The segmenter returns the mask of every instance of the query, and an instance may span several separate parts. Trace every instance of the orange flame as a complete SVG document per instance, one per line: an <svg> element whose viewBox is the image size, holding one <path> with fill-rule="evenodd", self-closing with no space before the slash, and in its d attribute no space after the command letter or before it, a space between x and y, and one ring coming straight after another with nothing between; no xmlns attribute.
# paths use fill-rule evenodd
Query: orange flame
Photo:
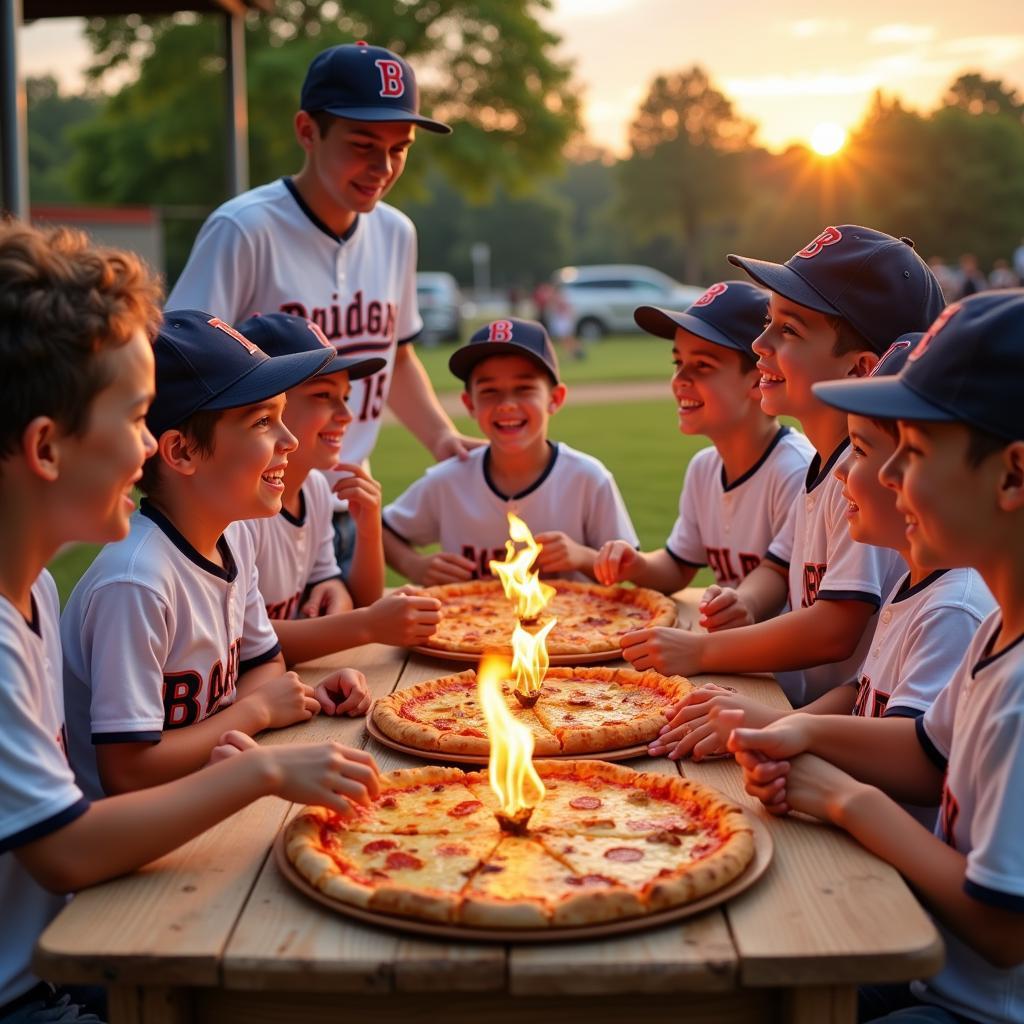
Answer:
<svg viewBox="0 0 1024 1024"><path fill-rule="evenodd" d="M536 618L556 593L555 588L540 582L539 573L530 571L531 567L539 554L542 546L536 543L526 523L512 512L508 513L510 539L506 543L506 559L502 562L495 560L489 561L489 567L501 580L505 594L515 604L517 617L522 620L532 620ZM526 545L517 552L516 543Z"/></svg>
<svg viewBox="0 0 1024 1024"><path fill-rule="evenodd" d="M552 619L534 634L527 631L517 622L512 638L513 657L511 670L516 690L525 695L531 695L539 693L549 666L549 658L546 646L547 635L556 623L557 619Z"/></svg>
<svg viewBox="0 0 1024 1024"><path fill-rule="evenodd" d="M478 697L485 717L490 745L489 768L489 782L504 814L514 815L524 809L536 806L544 798L545 788L531 761L534 745L533 734L527 726L516 720L509 709L501 686L511 672L508 661L502 657L488 655L482 660L478 672Z"/></svg>

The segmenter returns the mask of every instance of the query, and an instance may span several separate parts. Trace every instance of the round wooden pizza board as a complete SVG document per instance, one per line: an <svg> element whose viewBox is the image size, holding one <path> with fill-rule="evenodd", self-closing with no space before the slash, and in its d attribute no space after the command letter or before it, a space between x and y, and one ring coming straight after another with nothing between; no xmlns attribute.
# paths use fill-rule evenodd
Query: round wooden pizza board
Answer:
<svg viewBox="0 0 1024 1024"><path fill-rule="evenodd" d="M486 766L489 762L489 755L483 754L478 755L455 753L437 750L428 750L405 745L387 736L368 715L365 722L367 732L379 743L394 750L433 762ZM605 751L595 751L541 755L536 753L532 760L545 761L592 759L608 761L622 761L647 755L648 743Z"/></svg>
<svg viewBox="0 0 1024 1024"><path fill-rule="evenodd" d="M581 653L563 654L549 654L549 662L551 666L562 667L570 667L603 663L622 659L622 649L618 647L611 649ZM484 656L484 652L475 653L444 650L424 645L409 647L410 651L430 657L453 662L478 664ZM511 649L501 652L511 657Z"/></svg>
<svg viewBox="0 0 1024 1024"><path fill-rule="evenodd" d="M368 910L334 900L320 892L296 871L288 859L285 848L286 829L282 829L274 843L274 857L279 870L289 882L302 893L331 910L364 923L437 938L509 943L531 943L595 939L653 928L696 915L736 897L757 882L767 870L773 855L773 841L767 826L747 809L743 809L744 816L754 835L755 849L754 857L743 873L724 887L696 901L643 916L583 926L536 929L489 929L438 923Z"/></svg>

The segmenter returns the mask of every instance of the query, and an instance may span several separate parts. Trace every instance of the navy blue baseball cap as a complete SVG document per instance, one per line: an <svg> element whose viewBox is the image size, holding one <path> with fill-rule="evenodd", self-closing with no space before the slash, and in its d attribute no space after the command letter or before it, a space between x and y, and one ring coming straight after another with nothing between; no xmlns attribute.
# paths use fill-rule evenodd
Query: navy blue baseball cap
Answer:
<svg viewBox="0 0 1024 1024"><path fill-rule="evenodd" d="M827 381L812 385L812 392L828 405L846 412L858 415L874 415L860 412L858 396L861 392L860 384L872 378L897 375L909 359L914 347L924 335L924 332L912 332L898 338L883 355L867 377Z"/></svg>
<svg viewBox="0 0 1024 1024"><path fill-rule="evenodd" d="M263 315L257 314L240 323L237 330L268 355L275 358L299 352L317 352L325 348L337 351L318 325L306 318L280 312ZM340 353L312 376L320 376L347 371L350 380L360 379L376 373L388 364L383 357L342 357Z"/></svg>
<svg viewBox="0 0 1024 1024"><path fill-rule="evenodd" d="M333 347L326 349L318 344L314 350L271 358L241 332L209 313L195 310L166 311L153 346L156 366L156 396L147 414L147 427L156 438L202 410L223 410L257 403L287 391L315 374L336 357Z"/></svg>
<svg viewBox="0 0 1024 1024"><path fill-rule="evenodd" d="M478 329L464 346L454 352L449 361L449 369L457 377L467 383L474 367L482 361L496 355L516 355L528 357L547 372L556 385L560 382L558 363L554 347L544 326L536 321L514 318L496 320Z"/></svg>
<svg viewBox="0 0 1024 1024"><path fill-rule="evenodd" d="M873 378L815 385L814 392L830 402L841 391L845 409L867 416L889 419L963 423L1009 441L1024 439L1024 406L1020 394L1020 383L1024 378L1024 288L979 293L946 307L909 354L905 366L897 377Z"/></svg>
<svg viewBox="0 0 1024 1024"><path fill-rule="evenodd" d="M413 70L405 60L389 50L360 41L355 43L334 46L319 53L310 64L302 87L300 108L311 113L321 111L351 120L371 122L412 122L432 132L446 134L452 131L448 125L420 114L418 88Z"/></svg>
<svg viewBox="0 0 1024 1024"><path fill-rule="evenodd" d="M651 306L640 306L634 312L634 320L641 329L658 337L674 340L676 328L680 328L709 342L753 356L752 344L763 331L768 310L768 292L746 281L731 280L713 284L682 313Z"/></svg>
<svg viewBox="0 0 1024 1024"><path fill-rule="evenodd" d="M944 302L939 283L908 238L896 238L879 231L855 225L829 226L783 265L729 254L728 260L748 273L759 284L795 303L818 312L844 318L880 355L899 337L910 332L925 331L942 310Z"/></svg>

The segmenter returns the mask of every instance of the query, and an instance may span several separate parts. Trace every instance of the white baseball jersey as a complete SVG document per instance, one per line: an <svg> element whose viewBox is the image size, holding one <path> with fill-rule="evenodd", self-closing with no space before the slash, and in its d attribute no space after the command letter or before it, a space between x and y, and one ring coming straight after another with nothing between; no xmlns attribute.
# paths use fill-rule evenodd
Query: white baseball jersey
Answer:
<svg viewBox="0 0 1024 1024"><path fill-rule="evenodd" d="M364 463L376 444L383 408L389 393L397 346L413 339L423 329L415 292L416 231L409 217L381 202L368 214L360 214L344 236L337 236L307 207L289 177L256 188L229 200L212 213L199 232L187 264L167 300L167 309L193 308L208 311L235 325L255 313L284 312L314 320L343 356L370 355L386 358L387 364L379 373L355 382L349 404L354 418L343 439L341 460L354 463Z"/></svg>
<svg viewBox="0 0 1024 1024"><path fill-rule="evenodd" d="M44 570L32 587L33 619L30 624L6 598L0 598L0 822L0 904L4 926L0 928L0 1005L19 997L39 981L30 970L30 958L37 938L65 903L65 897L45 891L19 863L13 851L27 843L43 838L76 820L90 806L77 785L67 760L61 676L58 593L51 577Z"/></svg>
<svg viewBox="0 0 1024 1024"><path fill-rule="evenodd" d="M607 541L620 538L636 546L639 541L612 475L600 461L563 443L550 443L551 457L546 470L530 488L514 496L501 493L490 478L490 446L475 448L464 462L453 457L431 468L383 511L384 525L413 547L439 542L443 551L459 554L471 560L477 567L475 577L490 577L489 560L506 558L505 542L508 536L508 511L515 511L535 534L559 530L577 542L596 549ZM573 578L585 580L578 572Z"/></svg>
<svg viewBox="0 0 1024 1024"><path fill-rule="evenodd" d="M833 468L849 444L847 438L830 456L823 467L819 455L815 455L808 469L803 493L799 494L785 529L770 545L767 557L788 568L790 606L793 610L813 605L818 600L854 600L867 602L877 608L907 570L906 564L896 551L856 542L850 537L845 516L847 501L842 495L842 484L833 474ZM876 614L870 621L854 654L844 661L795 671L775 673L777 680L794 707L801 707L837 686L855 679L868 651L877 618Z"/></svg>
<svg viewBox="0 0 1024 1024"><path fill-rule="evenodd" d="M1001 615L998 609L983 622L949 683L922 718L917 719L917 735L926 753L945 774L942 802L936 834L966 857L965 893L978 901L1017 912L1024 928L1024 771L1024 636L1008 639L999 635ZM1016 1024L1024 1019L1024 964L1010 969L995 968L936 920L947 948L943 971L926 981L913 983L916 995L926 1002L936 1003L986 1024Z"/></svg>
<svg viewBox="0 0 1024 1024"><path fill-rule="evenodd" d="M714 446L701 450L689 462L679 503L679 513L665 546L668 553L680 564L697 568L710 565L720 586L735 586L759 564L773 539L780 533L804 483L807 467L815 451L804 435L782 426L756 464L730 484L726 484L723 460Z"/></svg>
<svg viewBox="0 0 1024 1024"><path fill-rule="evenodd" d="M296 619L303 594L308 586L341 576L335 555L332 516L333 495L323 475L314 469L306 478L299 492L300 510L297 518L282 508L279 515L244 521L253 539L259 586L270 620Z"/></svg>
<svg viewBox="0 0 1024 1024"><path fill-rule="evenodd" d="M144 500L125 539L105 547L75 587L62 616L65 702L68 712L71 763L82 790L92 799L103 795L94 746L103 743L159 743L164 730L187 727L212 715L235 700L238 675L273 658L280 649L259 592L252 536L241 522L231 524L218 543L225 569L203 558L157 509Z"/></svg>

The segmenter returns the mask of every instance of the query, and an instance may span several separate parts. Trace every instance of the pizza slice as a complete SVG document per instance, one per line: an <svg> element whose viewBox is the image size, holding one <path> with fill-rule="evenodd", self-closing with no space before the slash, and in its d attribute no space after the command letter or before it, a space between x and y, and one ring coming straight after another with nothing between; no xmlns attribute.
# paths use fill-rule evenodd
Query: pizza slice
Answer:
<svg viewBox="0 0 1024 1024"><path fill-rule="evenodd" d="M557 924L561 925L584 924L643 913L643 908L635 896L610 878L583 875L572 870L562 861L553 856L537 840L526 837L506 836L476 871L463 891L458 917L463 924L495 928L537 928Z"/></svg>
<svg viewBox="0 0 1024 1024"><path fill-rule="evenodd" d="M384 777L380 795L369 807L358 806L353 816L340 824L349 831L405 835L436 834L461 834L494 830L495 826L494 816L463 782L464 774L457 769L432 766L395 771Z"/></svg>

